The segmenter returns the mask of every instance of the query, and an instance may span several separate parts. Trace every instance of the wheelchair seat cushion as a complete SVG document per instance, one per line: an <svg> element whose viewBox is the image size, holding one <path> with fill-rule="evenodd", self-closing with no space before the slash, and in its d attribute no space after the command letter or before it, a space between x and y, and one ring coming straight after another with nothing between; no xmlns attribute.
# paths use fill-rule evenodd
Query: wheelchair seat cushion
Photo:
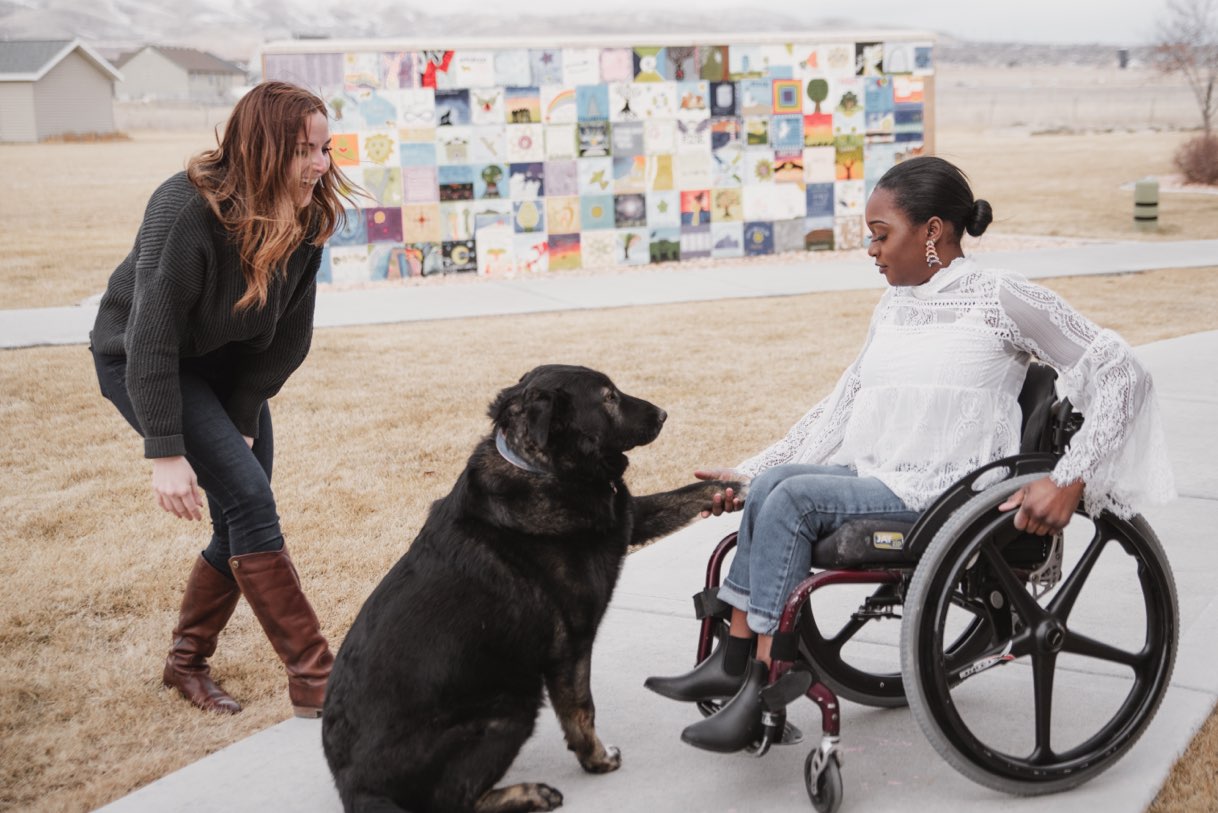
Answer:
<svg viewBox="0 0 1218 813"><path fill-rule="evenodd" d="M860 519L846 522L833 533L813 545L811 566L818 569L844 569L869 565L882 566L912 565L917 561L907 550L905 542L914 523L880 519Z"/></svg>

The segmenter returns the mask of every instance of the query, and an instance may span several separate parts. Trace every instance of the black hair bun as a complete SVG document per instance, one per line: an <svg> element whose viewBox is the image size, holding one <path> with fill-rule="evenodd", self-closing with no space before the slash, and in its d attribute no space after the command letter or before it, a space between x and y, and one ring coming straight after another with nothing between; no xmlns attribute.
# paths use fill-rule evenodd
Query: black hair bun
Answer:
<svg viewBox="0 0 1218 813"><path fill-rule="evenodd" d="M977 199L974 203L965 227L968 234L975 237L981 236L993 220L993 213L990 203L983 199Z"/></svg>

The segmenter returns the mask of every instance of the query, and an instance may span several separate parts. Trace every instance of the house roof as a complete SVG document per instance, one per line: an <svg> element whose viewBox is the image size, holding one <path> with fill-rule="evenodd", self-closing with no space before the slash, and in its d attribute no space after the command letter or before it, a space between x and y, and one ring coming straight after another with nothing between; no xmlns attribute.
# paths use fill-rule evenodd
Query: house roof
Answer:
<svg viewBox="0 0 1218 813"><path fill-rule="evenodd" d="M212 73L245 75L245 70L210 53L189 48L154 45L149 45L136 51L127 53L120 57L117 64L120 68L138 54L146 50L155 51L189 73Z"/></svg>
<svg viewBox="0 0 1218 813"><path fill-rule="evenodd" d="M115 81L121 81L123 77L120 72L103 57L79 39L69 40L0 40L0 81L16 81L33 82L39 80L67 56L77 50L99 70Z"/></svg>

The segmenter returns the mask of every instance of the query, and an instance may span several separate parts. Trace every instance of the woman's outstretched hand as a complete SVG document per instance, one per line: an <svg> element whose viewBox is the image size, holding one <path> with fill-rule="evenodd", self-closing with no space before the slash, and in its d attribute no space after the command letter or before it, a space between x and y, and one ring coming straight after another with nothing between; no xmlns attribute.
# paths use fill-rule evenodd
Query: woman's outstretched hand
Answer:
<svg viewBox="0 0 1218 813"><path fill-rule="evenodd" d="M728 487L725 491L714 494L712 498L712 508L701 512L701 517L717 516L739 510L744 504L744 492L737 493L735 489ZM714 480L735 481L746 484L750 477L734 469L726 468L716 468L714 469L700 469L693 472L696 478L702 480Z"/></svg>
<svg viewBox="0 0 1218 813"><path fill-rule="evenodd" d="M153 459L152 484L158 505L164 510L180 518L192 520L201 520L203 502L198 486L196 475L189 463L184 456Z"/></svg>
<svg viewBox="0 0 1218 813"><path fill-rule="evenodd" d="M1013 494L999 507L998 511L1008 511L1015 508L1019 509L1013 522L1017 529L1036 535L1048 535L1061 531L1071 519L1083 494L1085 484L1080 480L1065 486L1059 486L1046 476L1029 484Z"/></svg>

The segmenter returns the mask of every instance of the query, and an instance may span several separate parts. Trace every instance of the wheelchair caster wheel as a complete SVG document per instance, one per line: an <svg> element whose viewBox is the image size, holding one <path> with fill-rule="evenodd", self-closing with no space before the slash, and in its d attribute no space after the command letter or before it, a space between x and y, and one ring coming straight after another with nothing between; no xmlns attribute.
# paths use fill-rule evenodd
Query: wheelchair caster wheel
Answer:
<svg viewBox="0 0 1218 813"><path fill-rule="evenodd" d="M843 796L843 785L839 763L836 753L831 753L825 758L823 750L817 749L809 753L804 765L805 783L809 798L814 809L820 813L834 813L840 807Z"/></svg>

